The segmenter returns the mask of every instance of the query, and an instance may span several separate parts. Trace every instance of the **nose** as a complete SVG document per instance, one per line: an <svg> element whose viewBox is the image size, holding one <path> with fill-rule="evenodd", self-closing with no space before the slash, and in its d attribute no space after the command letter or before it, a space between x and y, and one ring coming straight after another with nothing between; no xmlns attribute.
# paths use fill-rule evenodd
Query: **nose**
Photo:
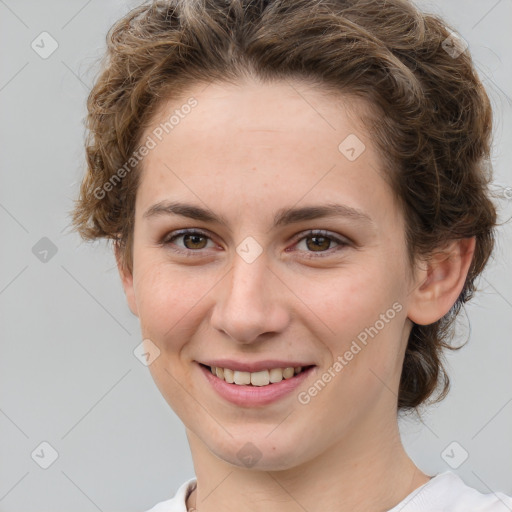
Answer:
<svg viewBox="0 0 512 512"><path fill-rule="evenodd" d="M275 334L285 330L290 320L290 314L287 310L285 303L286 297L285 286L268 266L265 256L261 254L254 262L248 263L239 256L235 255L232 268L222 280L217 289L218 294L210 321L214 328L226 334L234 340L243 344L248 344L258 340L264 335Z"/></svg>

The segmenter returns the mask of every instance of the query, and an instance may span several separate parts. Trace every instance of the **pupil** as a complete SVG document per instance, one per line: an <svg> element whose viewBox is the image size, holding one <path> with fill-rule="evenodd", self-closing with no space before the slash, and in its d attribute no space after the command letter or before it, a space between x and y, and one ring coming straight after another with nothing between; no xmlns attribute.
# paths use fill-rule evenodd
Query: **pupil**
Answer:
<svg viewBox="0 0 512 512"><path fill-rule="evenodd" d="M200 239L204 239L204 237L200 235L185 235L185 239L184 239L186 246L188 241L192 241L192 244L195 245L200 244ZM194 248L202 248L205 246L204 245L200 247L191 247Z"/></svg>
<svg viewBox="0 0 512 512"><path fill-rule="evenodd" d="M316 248L327 249L329 245L329 239L325 237L321 237L315 236L314 237L310 237L310 240L314 240L314 241L311 247L310 247L308 243L308 248L312 248L314 249ZM322 245L322 240L324 243L323 248ZM325 243L326 241L327 245L326 247Z"/></svg>

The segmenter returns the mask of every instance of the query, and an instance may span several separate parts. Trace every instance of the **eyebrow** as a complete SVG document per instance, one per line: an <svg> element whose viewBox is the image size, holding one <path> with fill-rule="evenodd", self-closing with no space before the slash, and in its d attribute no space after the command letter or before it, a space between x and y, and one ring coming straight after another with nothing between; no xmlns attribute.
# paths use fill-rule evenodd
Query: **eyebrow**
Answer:
<svg viewBox="0 0 512 512"><path fill-rule="evenodd" d="M302 207L298 208L285 208L278 210L274 218L273 226L277 227L309 220L313 220L326 217L343 217L363 223L374 224L370 216L364 212L355 208L345 205L333 203L328 204ZM165 215L177 215L200 221L215 223L225 225L229 224L223 216L215 214L211 210L187 203L162 201L150 207L143 215L144 218L150 218Z"/></svg>

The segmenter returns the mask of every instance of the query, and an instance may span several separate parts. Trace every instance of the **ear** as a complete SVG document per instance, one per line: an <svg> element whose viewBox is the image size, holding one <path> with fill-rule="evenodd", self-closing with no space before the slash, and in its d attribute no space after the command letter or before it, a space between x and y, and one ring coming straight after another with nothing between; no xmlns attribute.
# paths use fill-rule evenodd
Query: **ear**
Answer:
<svg viewBox="0 0 512 512"><path fill-rule="evenodd" d="M411 296L408 313L408 318L417 324L424 325L432 324L443 317L451 308L456 301L463 288L475 249L476 242L475 237L453 241L433 254L426 262L426 267L417 271L416 278Z"/></svg>
<svg viewBox="0 0 512 512"><path fill-rule="evenodd" d="M138 310L136 302L135 297L133 282L133 274L126 266L123 259L121 254L121 250L118 244L114 242L114 252L119 273L129 308L134 315L138 317Z"/></svg>

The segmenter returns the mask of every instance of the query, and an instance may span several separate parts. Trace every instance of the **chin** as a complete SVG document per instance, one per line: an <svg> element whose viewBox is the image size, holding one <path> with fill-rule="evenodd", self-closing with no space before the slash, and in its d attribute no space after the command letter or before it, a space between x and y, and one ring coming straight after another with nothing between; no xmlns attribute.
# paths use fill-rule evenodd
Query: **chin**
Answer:
<svg viewBox="0 0 512 512"><path fill-rule="evenodd" d="M245 433L239 437L235 436L226 438L224 444L214 444L209 446L209 450L219 458L231 465L241 468L252 469L262 471L276 471L289 469L301 464L300 455L305 456L297 452L297 446L300 446L301 442L290 438L289 436L285 436L270 438L268 428L258 436L253 433L249 434ZM288 439L285 442L283 437Z"/></svg>

